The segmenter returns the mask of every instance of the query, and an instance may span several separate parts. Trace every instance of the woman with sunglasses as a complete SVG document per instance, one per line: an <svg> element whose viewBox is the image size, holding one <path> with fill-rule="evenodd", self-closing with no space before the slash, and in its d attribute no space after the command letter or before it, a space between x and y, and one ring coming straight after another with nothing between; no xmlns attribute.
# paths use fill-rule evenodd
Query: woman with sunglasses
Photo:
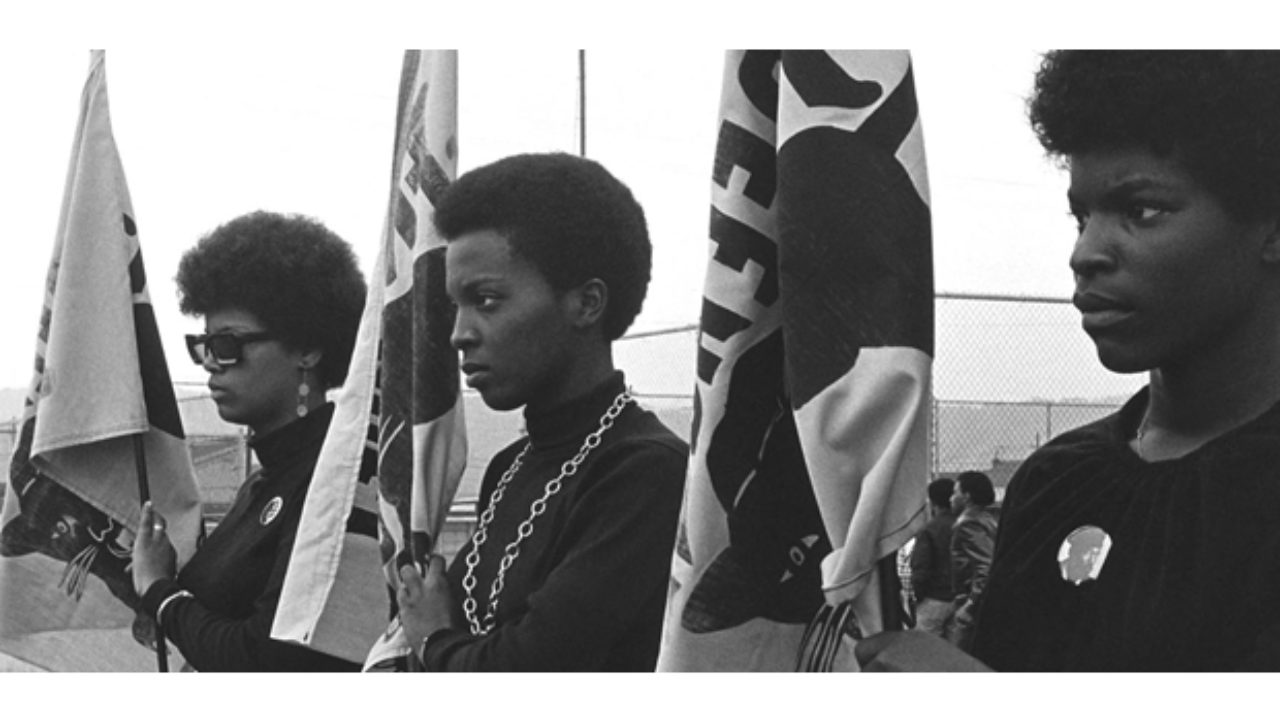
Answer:
<svg viewBox="0 0 1280 720"><path fill-rule="evenodd" d="M145 609L152 613L191 667L200 671L317 671L358 670L358 666L315 651L272 640L269 635L311 474L334 410L324 393L345 380L367 288L349 244L317 222L303 217L257 212L233 220L217 228L183 256L176 279L182 313L204 317L205 333L186 337L192 359L210 373L208 388L223 420L250 428L250 445L262 467L245 482L228 513L180 572L175 572L175 553L163 530L163 518L146 507L133 551L133 581Z"/></svg>
<svg viewBox="0 0 1280 720"><path fill-rule="evenodd" d="M1049 155L1064 161L1071 176L1067 199L1078 230L1069 261L1076 282L1074 301L1103 366L1117 373L1148 373L1148 385L1108 418L1065 433L1035 452L1019 469L1007 489L995 551L972 651L978 662L1000 671L1183 671L1280 670L1280 417L1280 52L1062 52L1049 53L1037 75L1030 111L1032 126ZM962 660L918 636L866 640L859 654L874 666L936 670L941 659ZM931 668L911 664L911 657L935 661Z"/></svg>

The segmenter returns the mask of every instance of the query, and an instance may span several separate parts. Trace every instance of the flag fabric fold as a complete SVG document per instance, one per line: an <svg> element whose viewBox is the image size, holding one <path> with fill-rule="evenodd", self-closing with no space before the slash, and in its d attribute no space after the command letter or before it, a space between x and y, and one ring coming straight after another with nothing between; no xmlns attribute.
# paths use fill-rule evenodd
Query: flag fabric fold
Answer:
<svg viewBox="0 0 1280 720"><path fill-rule="evenodd" d="M449 342L454 313L444 289L444 242L436 236L430 216L438 195L456 176L457 51L406 51L400 87L390 195L383 238L348 377L336 400L337 408L311 484L272 633L276 639L297 642L364 664L367 669L406 669L414 658L394 615L394 591L398 582L397 562L410 558L421 563L433 549L466 465L465 423L456 354Z"/></svg>
<svg viewBox="0 0 1280 720"><path fill-rule="evenodd" d="M94 50L91 56L46 286L33 375L10 468L10 483L0 522L0 649L36 665L57 670L140 670L155 666L153 622L135 612L138 605L129 570L132 541L140 514L140 473L146 472L151 502L168 519L168 532L182 564L194 553L202 522L198 488L149 295L133 209L110 123L104 51ZM143 458L134 449L140 436Z"/></svg>
<svg viewBox="0 0 1280 720"><path fill-rule="evenodd" d="M838 650L850 638L884 628L877 564L904 544L924 522L933 330L931 226L924 152L909 53L887 51L735 51L727 53L712 188L710 250L700 327L689 474L659 663L659 670L788 670L845 663L811 662L815 637ZM815 633L813 623L837 624Z"/></svg>

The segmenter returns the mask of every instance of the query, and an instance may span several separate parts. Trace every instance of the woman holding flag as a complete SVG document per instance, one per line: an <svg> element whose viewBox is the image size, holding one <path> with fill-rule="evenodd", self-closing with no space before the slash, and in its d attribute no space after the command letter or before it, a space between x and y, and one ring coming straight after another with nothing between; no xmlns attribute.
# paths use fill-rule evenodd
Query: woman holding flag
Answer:
<svg viewBox="0 0 1280 720"><path fill-rule="evenodd" d="M357 665L311 650L270 639L270 632L310 478L334 411L324 392L343 383L351 356L367 287L349 245L318 222L302 217L255 211L216 228L181 259L177 279L184 314L204 316L206 333L186 336L192 359L210 373L208 387L222 419L251 429L250 445L262 466L244 483L228 513L181 571L176 571L174 550L164 532L164 519L147 505L133 549L133 583L144 605L193 668L200 671L318 671L359 670Z"/></svg>
<svg viewBox="0 0 1280 720"><path fill-rule="evenodd" d="M1040 67L1030 105L1030 120L1044 148L1070 170L1068 201L1079 232L1069 261L1077 282L1074 300L1103 365L1114 372L1148 372L1149 384L1113 415L1058 437L1027 459L1009 485L973 654L990 669L1019 671L1177 671L1280 670L1280 461L1280 52L1063 52L1050 53ZM885 635L862 642L858 657L873 669L943 670L980 667L970 658L917 634Z"/></svg>
<svg viewBox="0 0 1280 720"><path fill-rule="evenodd" d="M481 484L478 527L446 572L443 558L432 556L424 576L411 563L402 568L398 601L407 636L428 671L651 671L656 663L688 448L650 412L639 408L613 364L611 348L640 310L649 280L651 249L643 212L628 189L597 163L565 154L513 156L465 174L445 191L433 219L447 245L447 292L458 308L451 342L460 353L466 380L494 410L523 409L528 435L499 452L490 463Z"/></svg>

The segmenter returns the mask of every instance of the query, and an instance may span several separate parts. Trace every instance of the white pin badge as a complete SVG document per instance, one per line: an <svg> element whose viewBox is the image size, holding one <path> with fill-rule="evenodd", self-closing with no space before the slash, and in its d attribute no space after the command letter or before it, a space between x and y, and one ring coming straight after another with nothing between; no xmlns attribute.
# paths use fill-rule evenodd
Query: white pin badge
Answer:
<svg viewBox="0 0 1280 720"><path fill-rule="evenodd" d="M1078 586L1086 582L1097 579L1103 567L1112 544L1110 536L1099 527L1088 525L1078 528L1070 533L1059 548L1057 559L1063 580Z"/></svg>
<svg viewBox="0 0 1280 720"><path fill-rule="evenodd" d="M261 525L265 526L271 523L278 515L283 505L283 501L281 497L277 496L271 499L263 508L260 515L260 521Z"/></svg>

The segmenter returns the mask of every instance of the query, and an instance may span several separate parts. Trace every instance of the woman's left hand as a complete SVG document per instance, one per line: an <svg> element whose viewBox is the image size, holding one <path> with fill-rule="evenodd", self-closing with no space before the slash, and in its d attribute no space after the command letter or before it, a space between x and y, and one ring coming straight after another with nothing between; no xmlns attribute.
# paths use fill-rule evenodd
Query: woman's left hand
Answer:
<svg viewBox="0 0 1280 720"><path fill-rule="evenodd" d="M406 637L416 653L426 638L437 630L454 626L452 619L452 597L444 574L445 560L441 555L431 555L429 560L424 577L411 562L400 568L400 586L397 593L400 615Z"/></svg>
<svg viewBox="0 0 1280 720"><path fill-rule="evenodd" d="M132 548L132 575L134 590L141 597L155 581L172 578L176 575L176 552L165 531L167 524L163 516L155 512L149 501L144 505L138 531Z"/></svg>

